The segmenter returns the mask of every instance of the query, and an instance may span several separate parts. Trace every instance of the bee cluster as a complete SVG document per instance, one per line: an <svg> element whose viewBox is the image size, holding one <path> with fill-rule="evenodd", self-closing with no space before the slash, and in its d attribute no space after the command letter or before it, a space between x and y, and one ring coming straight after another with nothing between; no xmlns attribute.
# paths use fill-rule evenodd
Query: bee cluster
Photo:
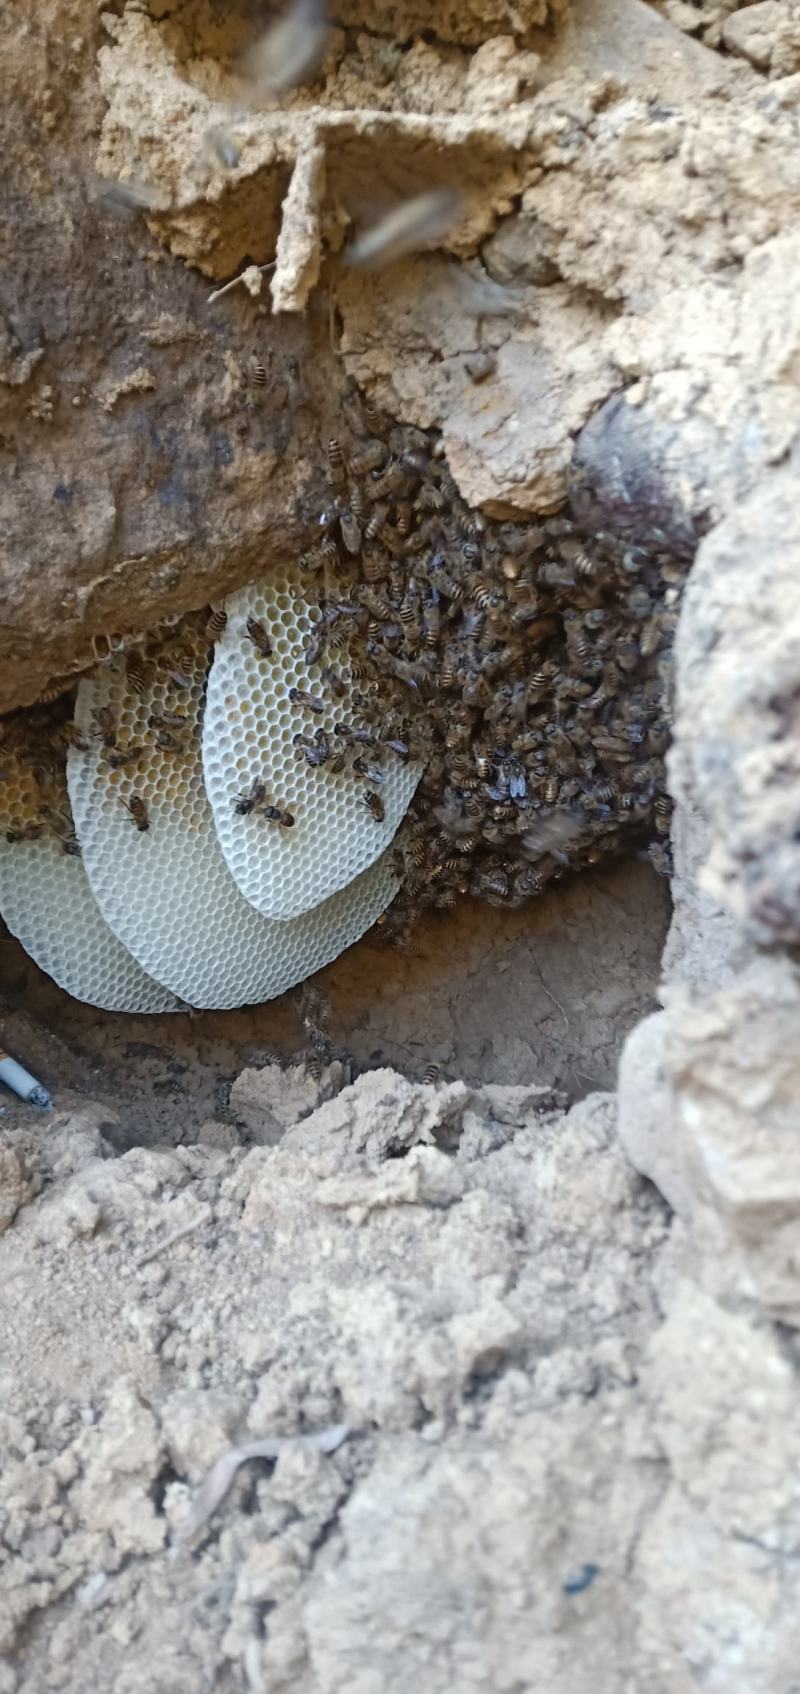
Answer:
<svg viewBox="0 0 800 1694"><path fill-rule="evenodd" d="M319 606L317 659L324 665L326 635L331 648L346 638L361 722L357 732L370 759L373 788L379 791L382 759L390 750L423 765L422 777L394 850L402 891L380 924L393 945L408 949L411 925L424 907L451 908L463 894L515 908L565 874L646 840L654 867L668 875L670 803L663 788L672 640L685 561L668 551L646 550L601 533L588 540L566 514L526 523L489 520L467 508L444 461L440 441L430 432L395 424L352 395L344 401L348 436L328 443L329 500L318 516L320 538L300 561L307 593Z"/></svg>

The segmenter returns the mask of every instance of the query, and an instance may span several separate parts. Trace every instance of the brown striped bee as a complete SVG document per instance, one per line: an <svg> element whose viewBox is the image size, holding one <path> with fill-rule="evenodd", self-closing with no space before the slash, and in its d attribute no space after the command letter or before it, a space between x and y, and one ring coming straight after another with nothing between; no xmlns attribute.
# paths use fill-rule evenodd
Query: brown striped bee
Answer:
<svg viewBox="0 0 800 1694"><path fill-rule="evenodd" d="M250 371L250 379L254 386L261 387L265 386L267 382L267 373L264 364L255 359L251 362Z"/></svg>
<svg viewBox="0 0 800 1694"><path fill-rule="evenodd" d="M383 822L385 818L385 809L383 801L379 795L373 790L368 790L364 793L363 800L366 808L374 820L379 824Z"/></svg>
<svg viewBox="0 0 800 1694"><path fill-rule="evenodd" d="M249 615L246 622L246 630L247 638L251 641L262 658L268 658L272 656L273 652L272 644L266 629L262 622Z"/></svg>
<svg viewBox="0 0 800 1694"><path fill-rule="evenodd" d="M218 642L224 633L227 623L227 613L223 606L212 610L205 628L206 639L214 643Z"/></svg>
<svg viewBox="0 0 800 1694"><path fill-rule="evenodd" d="M125 674L127 687L135 694L141 696L145 691L149 678L148 670L140 656L136 655L127 660Z"/></svg>
<svg viewBox="0 0 800 1694"><path fill-rule="evenodd" d="M137 830L142 833L147 831L150 826L148 810L146 803L139 795L133 794L128 802L120 796L120 802L128 811Z"/></svg>
<svg viewBox="0 0 800 1694"><path fill-rule="evenodd" d="M340 441L336 438L330 438L327 448L328 466L328 481L335 486L343 486L347 476L347 469L343 450Z"/></svg>

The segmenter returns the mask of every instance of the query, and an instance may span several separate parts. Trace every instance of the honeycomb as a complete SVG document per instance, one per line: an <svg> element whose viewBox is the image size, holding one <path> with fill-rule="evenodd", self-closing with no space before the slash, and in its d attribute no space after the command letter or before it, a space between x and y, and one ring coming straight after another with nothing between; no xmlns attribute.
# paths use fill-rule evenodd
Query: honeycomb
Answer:
<svg viewBox="0 0 800 1694"><path fill-rule="evenodd" d="M194 1007L225 1009L273 998L328 962L369 928L395 895L397 884L387 856L320 908L289 923L270 922L244 899L228 870L219 847L203 780L201 730L209 651L202 620L187 620L174 640L133 678L117 659L79 686L75 717L84 745L70 747L68 762L69 793L87 874L104 918L145 969ZM129 808L144 805L148 828L140 831ZM112 760L128 752L133 762L118 770ZM158 746L159 735L168 737L170 746Z"/></svg>
<svg viewBox="0 0 800 1694"><path fill-rule="evenodd" d="M93 896L80 857L65 853L62 842L49 832L38 839L7 842L6 831L21 833L38 825L40 789L28 766L17 758L4 752L0 804L0 911L8 927L39 966L62 988L81 1001L109 1010L142 1013L176 1010L179 1004L172 994L147 975L106 923ZM70 819L64 772L49 775L47 799Z"/></svg>
<svg viewBox="0 0 800 1694"><path fill-rule="evenodd" d="M287 920L317 905L342 888L380 856L394 836L419 782L420 768L356 743L350 749L334 732L336 723L359 723L345 648L335 648L324 676L325 654L310 664L304 654L308 644L318 640L324 608L309 604L298 575L290 570L236 593L227 603L228 623L217 646L209 679L203 742L205 782L222 851L233 877L248 901L268 917ZM267 821L256 811L242 817L234 811L237 797L249 791L255 779L264 782L268 801L294 817L291 828ZM299 733L312 743L318 731L328 741L332 757L314 768L293 740ZM251 619L266 632L273 656L263 657L246 630ZM351 759L360 755L379 767L374 782L355 775ZM324 704L321 713L291 700L288 692L294 685ZM378 795L383 816L379 822L369 811L364 797L370 789ZM343 772L331 771L336 754L347 754ZM339 679L335 697L329 678ZM347 626L347 611L338 620Z"/></svg>

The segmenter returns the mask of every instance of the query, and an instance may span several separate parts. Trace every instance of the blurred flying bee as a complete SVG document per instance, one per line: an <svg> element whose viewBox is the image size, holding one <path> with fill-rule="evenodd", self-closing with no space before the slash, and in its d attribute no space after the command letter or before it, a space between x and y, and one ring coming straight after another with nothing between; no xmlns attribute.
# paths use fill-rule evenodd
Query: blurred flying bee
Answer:
<svg viewBox="0 0 800 1694"><path fill-rule="evenodd" d="M296 686L292 686L288 691L291 702L317 714L321 714L325 708L323 698L315 696Z"/></svg>
<svg viewBox="0 0 800 1694"><path fill-rule="evenodd" d="M378 823L383 823L385 816L385 809L383 801L379 795L373 790L367 790L364 794L363 799L364 805L374 820Z"/></svg>
<svg viewBox="0 0 800 1694"><path fill-rule="evenodd" d="M261 779L255 778L251 784L250 789L239 794L234 801L234 814L241 816L247 816L263 805L266 799L266 786Z"/></svg>
<svg viewBox="0 0 800 1694"><path fill-rule="evenodd" d="M259 655L263 658L270 658L273 653L272 643L265 627L262 622L249 615L246 621L246 637L251 641Z"/></svg>
<svg viewBox="0 0 800 1694"><path fill-rule="evenodd" d="M205 627L206 638L213 643L218 642L224 633L228 620L226 611L223 606L212 610Z"/></svg>
<svg viewBox="0 0 800 1694"><path fill-rule="evenodd" d="M426 1067L423 1073L422 1082L424 1086L434 1086L440 1081L440 1066L436 1063L430 1063Z"/></svg>
<svg viewBox="0 0 800 1694"><path fill-rule="evenodd" d="M132 820L138 832L146 832L150 826L148 810L146 803L139 795L133 794L128 802L120 796L120 802L130 814Z"/></svg>

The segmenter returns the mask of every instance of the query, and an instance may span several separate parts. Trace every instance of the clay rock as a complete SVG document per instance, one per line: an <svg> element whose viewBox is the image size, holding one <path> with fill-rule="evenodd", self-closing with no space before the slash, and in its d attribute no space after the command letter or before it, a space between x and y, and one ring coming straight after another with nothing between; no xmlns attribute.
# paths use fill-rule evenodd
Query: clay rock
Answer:
<svg viewBox="0 0 800 1694"><path fill-rule="evenodd" d="M32 1185L28 1168L23 1155L15 1149L12 1143L5 1138L0 1141L0 1234L10 1226L21 1207L25 1205L32 1195Z"/></svg>

